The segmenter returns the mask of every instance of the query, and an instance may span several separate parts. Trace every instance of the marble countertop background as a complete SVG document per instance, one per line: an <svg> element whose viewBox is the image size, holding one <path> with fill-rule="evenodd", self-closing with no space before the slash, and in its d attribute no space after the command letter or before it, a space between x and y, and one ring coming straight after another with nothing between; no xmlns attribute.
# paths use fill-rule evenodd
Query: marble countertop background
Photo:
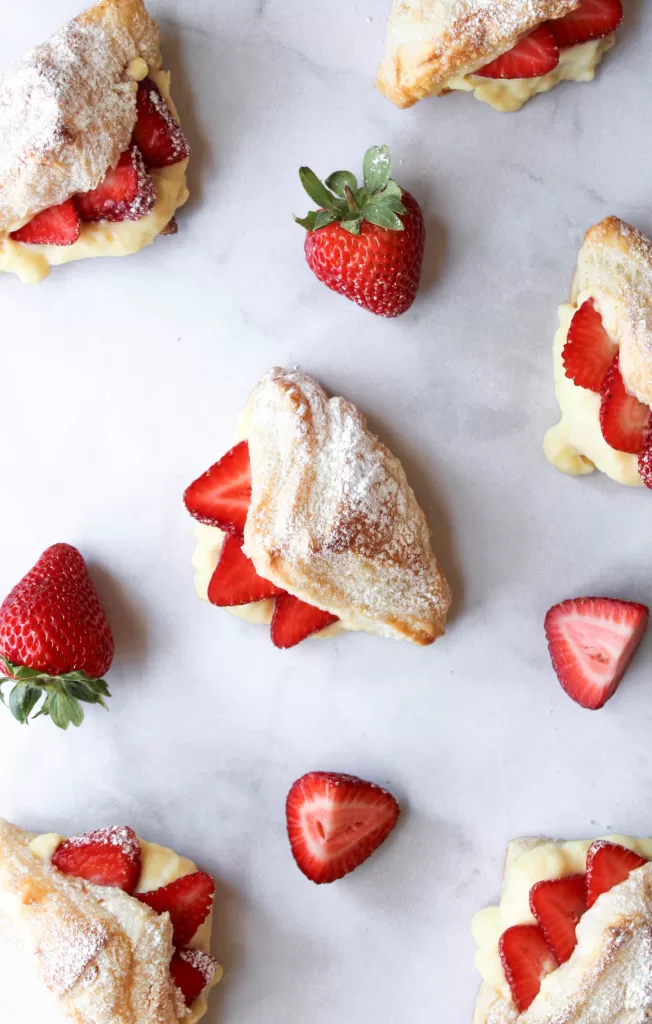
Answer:
<svg viewBox="0 0 652 1024"><path fill-rule="evenodd" d="M226 968L206 1024L469 1023L477 984L469 925L473 911L498 897L505 843L515 835L592 836L611 830L652 833L652 633L614 700L600 713L584 712L564 695L551 669L543 633L543 614L556 600L591 591L652 603L651 497L598 477L570 480L547 464L540 449L544 432L557 418L550 357L558 304L566 299L582 233L611 212L652 233L648 76L652 12L641 0L625 0L626 22L594 85L565 85L506 116L462 94L399 112L373 88L390 0L152 0L151 9L162 25L175 98L192 145L191 200L179 217L179 232L131 259L71 264L34 288L3 278L0 594L8 592L48 544L64 539L80 547L90 564L117 638L110 716L92 708L82 729L62 734L42 719L25 729L0 714L0 814L35 830L76 832L119 821L192 857L218 879L214 950ZM237 414L260 375L272 365L299 365L358 404L401 459L432 524L435 546L456 595L447 636L427 651L359 634L279 653L263 628L251 627L196 600L192 585L193 529L180 501L184 486L228 448ZM296 171L306 163L322 176L342 166L358 171L367 145L391 146L397 180L421 200L428 225L422 288L412 310L395 322L377 319L321 286L303 263L303 234L290 217L309 208ZM295 869L284 833L284 799L294 778L316 768L356 773L390 787L405 808L397 831L366 865L333 887L314 887ZM3 68L77 12L79 0L27 0L4 9L0 64ZM37 1019L17 960L0 957L0 1015L15 1024ZM59 1020L46 1001L38 1004L41 1024Z"/></svg>

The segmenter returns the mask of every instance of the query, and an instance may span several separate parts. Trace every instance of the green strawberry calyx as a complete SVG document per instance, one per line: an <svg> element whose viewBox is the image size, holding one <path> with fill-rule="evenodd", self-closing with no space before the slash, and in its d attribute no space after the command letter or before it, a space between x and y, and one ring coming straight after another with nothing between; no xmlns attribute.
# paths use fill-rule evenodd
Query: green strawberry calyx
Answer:
<svg viewBox="0 0 652 1024"><path fill-rule="evenodd" d="M354 174L348 171L336 171L322 183L309 167L301 167L299 171L301 183L309 196L321 209L309 212L305 218L294 217L296 222L310 232L318 230L336 222L344 229L354 235L360 235L362 221L366 221L387 230L402 231L404 227L401 217L407 212L401 200L402 190L391 177L391 154L387 145L368 149L363 160L363 183L360 187Z"/></svg>
<svg viewBox="0 0 652 1024"><path fill-rule="evenodd" d="M8 696L8 707L18 722L24 724L40 716L48 715L59 728L66 730L70 724L80 726L85 716L81 703L98 704L108 710L103 698L111 696L105 680L91 678L82 671L73 671L57 676L52 676L35 669L13 663L5 655L0 655L0 666L8 675L0 678L0 702L6 703L2 688L6 683L14 684ZM41 697L45 697L39 710L32 714Z"/></svg>

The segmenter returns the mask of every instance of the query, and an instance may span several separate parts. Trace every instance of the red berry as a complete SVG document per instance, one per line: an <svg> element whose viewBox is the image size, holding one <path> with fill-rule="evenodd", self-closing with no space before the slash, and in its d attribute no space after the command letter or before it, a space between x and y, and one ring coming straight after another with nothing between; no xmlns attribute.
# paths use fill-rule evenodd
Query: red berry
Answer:
<svg viewBox="0 0 652 1024"><path fill-rule="evenodd" d="M608 36L618 28L623 18L623 9L621 0L584 0L578 7L561 18L552 20L547 23L560 48L565 48Z"/></svg>
<svg viewBox="0 0 652 1024"><path fill-rule="evenodd" d="M514 47L474 73L482 77L497 79L525 79L543 76L556 68L559 62L559 49L553 33L546 23L536 29L528 36L518 42Z"/></svg>
<svg viewBox="0 0 652 1024"><path fill-rule="evenodd" d="M136 221L150 213L156 203L156 190L152 179L145 167L142 155L137 146L133 145L121 157L116 167L108 170L102 182L92 191L75 195L75 204L82 220L89 222L107 221L111 222Z"/></svg>
<svg viewBox="0 0 652 1024"><path fill-rule="evenodd" d="M117 887L132 895L137 885L141 870L141 848L138 838L132 829L126 826L112 826L63 841L52 856L52 863L61 872L81 878L100 886Z"/></svg>
<svg viewBox="0 0 652 1024"><path fill-rule="evenodd" d="M137 109L137 120L134 130L133 137L143 155L146 167L160 168L174 164L189 157L189 145L181 127L154 82L146 77L138 86L136 105Z"/></svg>
<svg viewBox="0 0 652 1024"><path fill-rule="evenodd" d="M74 244L80 237L80 221L73 201L70 199L61 204L47 209L38 214L22 227L11 233L11 238L15 241L30 244L47 244L59 246L68 246Z"/></svg>
<svg viewBox="0 0 652 1024"><path fill-rule="evenodd" d="M168 912L174 929L173 942L177 948L185 945L191 941L199 928L210 914L215 890L214 882L210 875L198 871L182 877L156 890L137 894L138 899L160 914Z"/></svg>
<svg viewBox="0 0 652 1024"><path fill-rule="evenodd" d="M587 904L589 908L593 906L599 896L626 880L631 872L645 865L647 861L632 851L620 845L603 840L598 840L590 846L587 856Z"/></svg>
<svg viewBox="0 0 652 1024"><path fill-rule="evenodd" d="M530 891L530 908L559 964L565 963L570 957L576 945L576 926L587 908L586 899L586 880L583 874L542 881L534 885Z"/></svg>
<svg viewBox="0 0 652 1024"><path fill-rule="evenodd" d="M627 391L619 370L619 356L616 355L601 390L600 424L604 440L615 450L637 455L642 452L652 429L652 410Z"/></svg>
<svg viewBox="0 0 652 1024"><path fill-rule="evenodd" d="M270 598L284 592L272 583L257 574L252 561L242 551L243 540L234 535L227 535L224 540L217 565L211 578L208 588L208 598L211 603L221 607L238 606Z"/></svg>
<svg viewBox="0 0 652 1024"><path fill-rule="evenodd" d="M251 499L251 474L248 444L244 441L236 445L187 488L184 495L184 501L187 509L192 516L199 521L242 536Z"/></svg>
<svg viewBox="0 0 652 1024"><path fill-rule="evenodd" d="M587 299L575 313L571 322L562 355L566 376L573 380L575 384L598 393L601 391L618 351L618 345L612 341L604 327L602 319L595 306L593 299Z"/></svg>
<svg viewBox="0 0 652 1024"><path fill-rule="evenodd" d="M271 625L271 639L275 646L282 649L293 647L303 640L327 627L338 620L337 616L310 605L302 601L290 594L281 592L276 598Z"/></svg>
<svg viewBox="0 0 652 1024"><path fill-rule="evenodd" d="M539 993L543 979L559 966L541 929L534 925L517 925L506 930L499 939L499 952L504 971L515 1003L519 1013L524 1013Z"/></svg>

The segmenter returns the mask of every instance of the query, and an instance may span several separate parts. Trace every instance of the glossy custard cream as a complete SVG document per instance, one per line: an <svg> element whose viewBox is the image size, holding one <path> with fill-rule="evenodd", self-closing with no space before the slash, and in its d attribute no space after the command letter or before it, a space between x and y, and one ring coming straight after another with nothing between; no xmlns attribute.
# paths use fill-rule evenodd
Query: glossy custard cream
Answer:
<svg viewBox="0 0 652 1024"><path fill-rule="evenodd" d="M16 273L23 283L38 283L48 276L51 266L60 265L76 260L104 256L123 256L133 254L151 243L169 222L178 208L186 202L188 195L186 180L187 159L168 167L148 170L155 184L157 196L155 206L148 215L136 221L102 222L95 224L81 224L80 238L70 246L35 245L16 242L7 236L0 238L0 271ZM151 76L173 113L178 114L170 96L170 74L166 72L152 72ZM139 58L130 64L128 71L134 83L146 77L148 69L144 61ZM17 223L11 230L15 230L23 224Z"/></svg>

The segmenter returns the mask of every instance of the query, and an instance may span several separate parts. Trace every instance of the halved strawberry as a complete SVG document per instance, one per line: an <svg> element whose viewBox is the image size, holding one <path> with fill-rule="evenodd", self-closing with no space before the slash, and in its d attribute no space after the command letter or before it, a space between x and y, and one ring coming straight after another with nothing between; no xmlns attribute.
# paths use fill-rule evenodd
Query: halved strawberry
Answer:
<svg viewBox="0 0 652 1024"><path fill-rule="evenodd" d="M643 450L652 426L652 410L627 391L619 370L619 356L616 355L601 390L600 424L604 440L613 448L622 452L639 455Z"/></svg>
<svg viewBox="0 0 652 1024"><path fill-rule="evenodd" d="M291 786L286 803L287 829L293 856L299 868L309 879L318 884L332 882L352 871L367 859L387 837L396 824L400 811L399 804L391 794L374 784L349 775L316 771L304 775Z"/></svg>
<svg viewBox="0 0 652 1024"><path fill-rule="evenodd" d="M54 866L61 872L81 878L100 886L117 887L130 894L134 892L140 876L141 868L141 847L137 836L133 830L126 826L112 826L64 840L56 850L51 859Z"/></svg>
<svg viewBox="0 0 652 1024"><path fill-rule="evenodd" d="M642 480L646 487L652 489L652 440L648 440L646 445L638 456L638 470Z"/></svg>
<svg viewBox="0 0 652 1024"><path fill-rule="evenodd" d="M545 617L545 630L553 666L563 688L570 697L581 706L590 709L600 709L616 690L644 634L649 618L648 608L642 604L599 597L584 597L561 602L550 609Z"/></svg>
<svg viewBox="0 0 652 1024"><path fill-rule="evenodd" d="M136 894L139 901L149 906L158 913L169 912L173 927L173 943L177 948L190 942L200 926L206 919L211 910L215 889L213 878L204 872L198 871L182 877L160 888L149 892Z"/></svg>
<svg viewBox="0 0 652 1024"><path fill-rule="evenodd" d="M156 203L156 190L152 179L145 166L142 155L137 146L133 145L123 153L116 167L108 170L102 182L93 191L77 194L74 199L79 214L82 220L88 222L108 221L113 222L138 220L150 213Z"/></svg>
<svg viewBox="0 0 652 1024"><path fill-rule="evenodd" d="M619 27L623 18L623 9L621 0L583 0L579 7L559 19L550 20L547 24L561 49L590 41L599 39L611 34Z"/></svg>
<svg viewBox="0 0 652 1024"><path fill-rule="evenodd" d="M618 345L612 341L603 325L602 317L595 307L593 299L587 299L573 316L562 355L566 376L574 381L576 385L600 393L618 352Z"/></svg>
<svg viewBox="0 0 652 1024"><path fill-rule="evenodd" d="M248 444L244 441L235 446L188 487L184 494L184 501L187 509L194 518L205 524L215 526L225 531L242 536L251 499L251 474Z"/></svg>
<svg viewBox="0 0 652 1024"><path fill-rule="evenodd" d="M576 945L576 926L587 908L586 899L586 875L580 874L557 879L541 881L533 886L530 891L530 908L559 964L565 963L570 957Z"/></svg>
<svg viewBox="0 0 652 1024"><path fill-rule="evenodd" d="M257 574L252 561L242 552L243 540L235 535L227 535L222 546L218 563L211 578L208 588L208 600L215 605L225 607L242 605L270 598L283 593L282 589Z"/></svg>
<svg viewBox="0 0 652 1024"><path fill-rule="evenodd" d="M134 130L133 137L142 153L147 167L160 168L174 164L189 156L189 146L183 130L166 103L155 83L148 77L139 83L136 102L137 120Z"/></svg>
<svg viewBox="0 0 652 1024"><path fill-rule="evenodd" d="M531 1004L539 993L543 979L558 967L557 961L549 947L542 930L537 925L518 925L507 929L501 936L499 942L499 954L508 984L519 1013L523 1013Z"/></svg>
<svg viewBox="0 0 652 1024"><path fill-rule="evenodd" d="M271 639L275 646L282 649L286 649L294 646L303 640L338 620L338 617L308 604L287 593L281 593L276 599L271 625Z"/></svg>
<svg viewBox="0 0 652 1024"><path fill-rule="evenodd" d="M626 880L629 876L630 872L643 866L648 862L642 857L621 845L602 840L598 840L592 844L588 851L586 864L587 906L591 908L600 895Z"/></svg>
<svg viewBox="0 0 652 1024"><path fill-rule="evenodd" d="M22 227L11 233L11 238L16 241L28 244L47 244L59 246L69 246L78 240L80 235L80 221L73 202L70 198L63 203L45 210L38 214Z"/></svg>
<svg viewBox="0 0 652 1024"><path fill-rule="evenodd" d="M474 73L482 77L497 79L522 79L540 77L552 71L559 64L559 48L548 25L542 24L528 36L521 40L511 49Z"/></svg>
<svg viewBox="0 0 652 1024"><path fill-rule="evenodd" d="M187 1007L191 1007L201 993L212 980L219 965L213 957L197 949L191 948L182 948L173 954L170 964L170 971L173 982L181 992Z"/></svg>

